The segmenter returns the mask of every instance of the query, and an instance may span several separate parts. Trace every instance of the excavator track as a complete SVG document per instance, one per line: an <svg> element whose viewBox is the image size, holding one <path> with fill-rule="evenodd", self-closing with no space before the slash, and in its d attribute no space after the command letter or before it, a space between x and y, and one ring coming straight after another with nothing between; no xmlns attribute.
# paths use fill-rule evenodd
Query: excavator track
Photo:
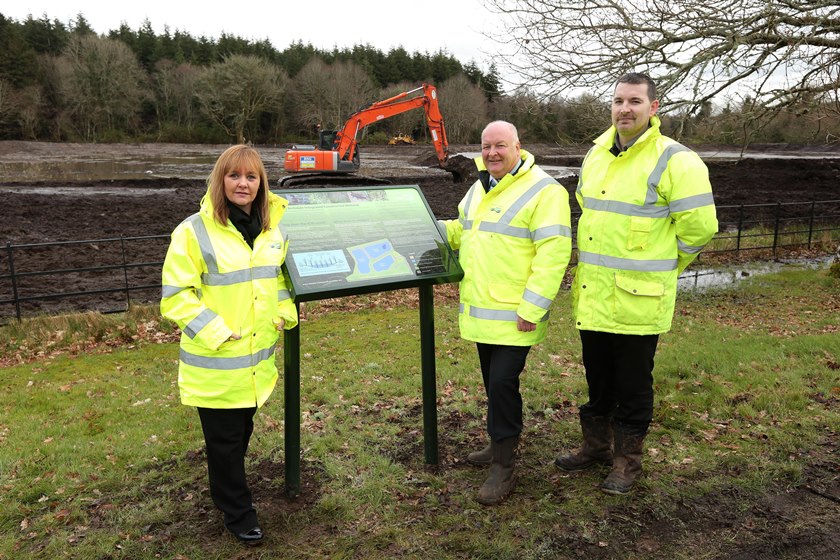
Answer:
<svg viewBox="0 0 840 560"><path fill-rule="evenodd" d="M304 175L288 175L281 177L278 181L278 186L287 188L304 187L334 187L351 186L384 185L393 184L390 180L367 176L357 175L346 175L330 173L308 173Z"/></svg>

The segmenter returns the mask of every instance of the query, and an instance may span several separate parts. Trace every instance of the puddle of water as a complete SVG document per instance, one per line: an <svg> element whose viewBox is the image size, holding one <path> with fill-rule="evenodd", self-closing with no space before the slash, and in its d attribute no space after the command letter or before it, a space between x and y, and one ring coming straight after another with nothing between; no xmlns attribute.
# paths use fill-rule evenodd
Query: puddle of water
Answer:
<svg viewBox="0 0 840 560"><path fill-rule="evenodd" d="M91 156L72 161L43 158L20 161L8 161L0 163L0 177L3 181L14 182L49 181L83 181L160 178L207 179L219 153L183 153L174 155L147 154L139 152L128 154L120 154L105 156ZM270 176L277 176L283 161L272 154L268 154L262 159Z"/></svg>
<svg viewBox="0 0 840 560"><path fill-rule="evenodd" d="M678 280L678 290L685 291L701 291L706 289L733 286L751 277L778 272L784 269L793 267L817 270L828 266L834 257L825 257L811 260L795 259L774 262L754 263L718 269L693 269L684 273Z"/></svg>
<svg viewBox="0 0 840 560"><path fill-rule="evenodd" d="M86 186L78 187L67 186L61 187L43 187L23 185L24 186L0 186L0 193L33 194L56 196L64 195L79 196L104 195L139 196L154 196L177 193L175 188L125 188L115 187L111 188L91 187Z"/></svg>
<svg viewBox="0 0 840 560"><path fill-rule="evenodd" d="M541 169L556 179L560 179L565 177L578 176L580 168L576 167L555 166L547 165L538 165Z"/></svg>
<svg viewBox="0 0 840 560"><path fill-rule="evenodd" d="M137 179L161 177L175 177L187 179L206 178L212 169L215 158L210 156L197 156L195 157L164 157L141 161L136 160L82 161L56 161L10 162L0 164L0 176L9 181L69 180L73 181L88 180Z"/></svg>

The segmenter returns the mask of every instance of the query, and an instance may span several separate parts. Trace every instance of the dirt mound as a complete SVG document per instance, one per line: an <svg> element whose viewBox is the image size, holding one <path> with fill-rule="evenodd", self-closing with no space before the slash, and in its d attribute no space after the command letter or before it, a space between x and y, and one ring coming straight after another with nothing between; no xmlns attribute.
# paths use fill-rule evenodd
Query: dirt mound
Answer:
<svg viewBox="0 0 840 560"><path fill-rule="evenodd" d="M477 179L478 175L474 160L460 154L450 155L443 169L452 174L452 179L454 183L473 182ZM415 158L411 163L417 166L433 168L439 168L440 164L436 154L430 154Z"/></svg>

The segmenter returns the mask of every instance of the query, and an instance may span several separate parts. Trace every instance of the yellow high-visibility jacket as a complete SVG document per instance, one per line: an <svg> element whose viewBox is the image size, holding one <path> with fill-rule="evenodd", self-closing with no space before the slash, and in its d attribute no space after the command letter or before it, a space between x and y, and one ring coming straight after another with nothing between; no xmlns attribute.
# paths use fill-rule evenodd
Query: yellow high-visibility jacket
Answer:
<svg viewBox="0 0 840 560"><path fill-rule="evenodd" d="M489 178L481 157L475 159L482 179L473 184L459 205L459 219L443 221L450 246L459 252L459 261L464 271L464 277L460 284L460 302L459 325L462 338L476 342L516 346L530 346L541 342L546 336L549 309L558 291L571 255L571 238L569 196L567 191L534 163L534 157L522 149L522 163L515 175L506 174L493 189L486 193L482 180ZM537 324L536 331L522 332L517 329L517 316Z"/></svg>
<svg viewBox="0 0 840 560"><path fill-rule="evenodd" d="M652 117L650 128L625 151L615 155L611 152L616 132L613 126L598 138L584 160L576 193L577 200L582 210L577 232L578 263L572 288L573 310L577 329L624 334L660 334L670 330L674 311L678 276L696 257L717 231L718 223L707 168L697 154L660 133L660 119Z"/></svg>
<svg viewBox="0 0 840 560"><path fill-rule="evenodd" d="M288 244L278 225L287 205L287 200L268 192L270 209L270 228L257 236L252 250L229 220L224 227L214 219L210 197L206 195L202 200L199 212L184 220L173 232L163 267L161 310L163 316L175 322L181 329L179 374L178 378L182 404L210 408L245 408L263 405L272 392L278 377L275 361L275 350L279 335L276 327L283 318L287 330L297 325L297 313L281 272ZM242 338L228 341L234 332Z"/></svg>

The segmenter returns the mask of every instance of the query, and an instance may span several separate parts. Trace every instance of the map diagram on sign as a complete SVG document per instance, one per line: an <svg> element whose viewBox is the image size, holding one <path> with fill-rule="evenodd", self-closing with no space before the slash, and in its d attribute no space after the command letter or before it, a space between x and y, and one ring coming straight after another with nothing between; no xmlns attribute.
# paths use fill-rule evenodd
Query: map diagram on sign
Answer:
<svg viewBox="0 0 840 560"><path fill-rule="evenodd" d="M414 274L406 258L396 251L387 239L380 240L347 248L356 263L352 274L347 279L351 281L380 277Z"/></svg>
<svg viewBox="0 0 840 560"><path fill-rule="evenodd" d="M342 250L328 250L293 254L292 256L301 277L308 277L336 273L341 273L350 272L350 267Z"/></svg>

